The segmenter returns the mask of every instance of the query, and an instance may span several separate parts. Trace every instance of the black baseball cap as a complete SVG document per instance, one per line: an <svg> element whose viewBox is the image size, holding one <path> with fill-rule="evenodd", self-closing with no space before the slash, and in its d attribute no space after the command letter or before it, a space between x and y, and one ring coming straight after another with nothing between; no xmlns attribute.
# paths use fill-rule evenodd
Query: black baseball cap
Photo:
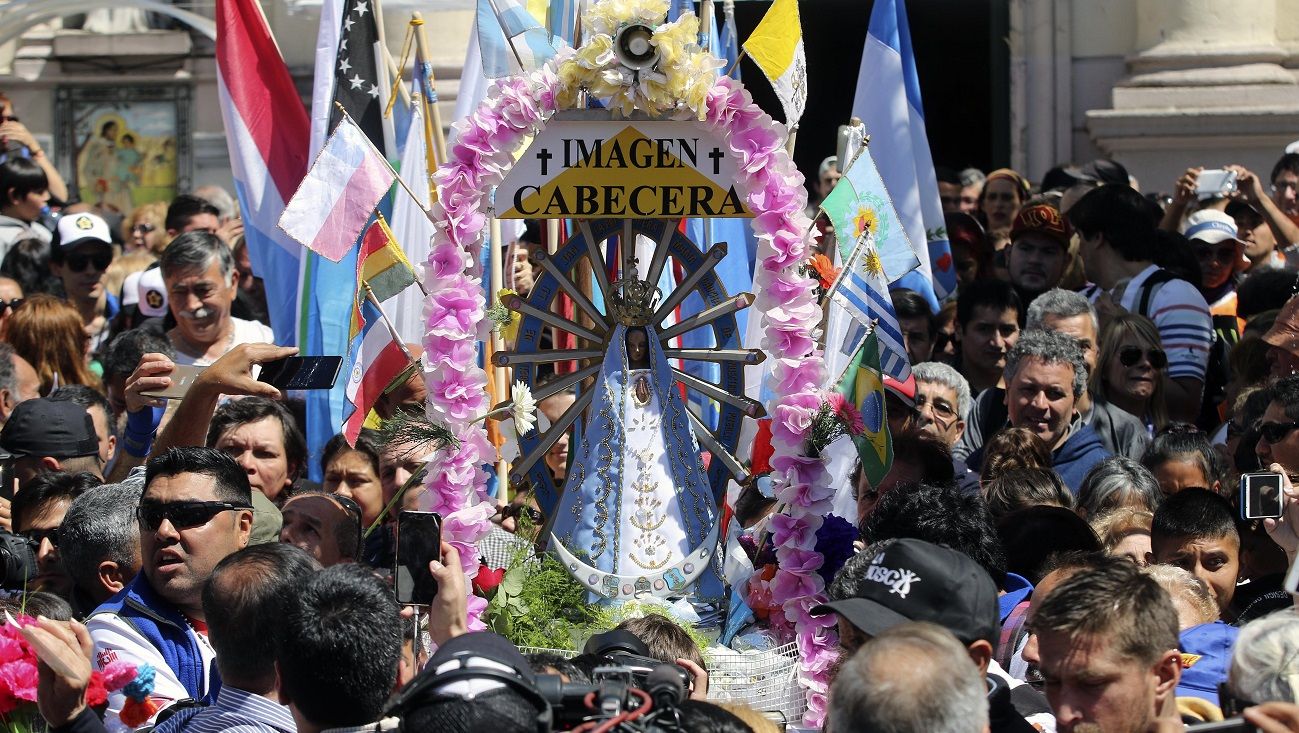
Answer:
<svg viewBox="0 0 1299 733"><path fill-rule="evenodd" d="M85 408L72 402L53 401L44 397L25 401L17 405L0 431L0 448L11 457L33 456L63 458L96 455L99 451L99 440L92 420Z"/></svg>
<svg viewBox="0 0 1299 733"><path fill-rule="evenodd" d="M986 571L966 554L917 539L905 538L888 543L872 558L858 586L858 596L815 606L811 611L814 616L835 612L862 632L873 637L903 623L915 621L930 622L949 629L965 646L982 639L996 644L1000 628L996 586Z"/></svg>

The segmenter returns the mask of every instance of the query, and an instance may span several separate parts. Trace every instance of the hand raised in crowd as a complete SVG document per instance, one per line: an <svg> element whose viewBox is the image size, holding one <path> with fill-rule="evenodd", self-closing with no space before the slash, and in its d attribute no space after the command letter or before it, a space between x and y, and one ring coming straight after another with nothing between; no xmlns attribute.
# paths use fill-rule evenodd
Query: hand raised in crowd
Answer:
<svg viewBox="0 0 1299 733"><path fill-rule="evenodd" d="M677 658L675 661L677 665L686 669L691 674L691 682L688 699L703 701L707 699L709 677L707 671L691 660L684 658Z"/></svg>
<svg viewBox="0 0 1299 733"><path fill-rule="evenodd" d="M1176 180L1174 194L1174 205L1185 206L1197 200L1196 188L1199 174L1204 168L1198 166L1187 169L1183 175Z"/></svg>
<svg viewBox="0 0 1299 733"><path fill-rule="evenodd" d="M1283 702L1267 702L1243 710L1243 717L1264 733L1299 733L1299 705Z"/></svg>
<svg viewBox="0 0 1299 733"><path fill-rule="evenodd" d="M527 245L522 242L517 242L514 246L514 257L511 264L513 288L520 296L526 297L531 291L535 284L531 264L529 260Z"/></svg>
<svg viewBox="0 0 1299 733"><path fill-rule="evenodd" d="M12 119L0 125L0 137L4 142L6 146L11 142L20 144L30 150L34 156L43 152L32 134L22 123Z"/></svg>
<svg viewBox="0 0 1299 733"><path fill-rule="evenodd" d="M1242 198L1254 205L1267 195L1262 182L1258 176L1241 165L1228 165L1223 168L1237 173L1236 191L1235 198Z"/></svg>
<svg viewBox="0 0 1299 733"><path fill-rule="evenodd" d="M241 219L237 217L232 217L224 223L220 225L215 233L219 238L229 246L233 247L236 239L244 234L244 226Z"/></svg>
<svg viewBox="0 0 1299 733"><path fill-rule="evenodd" d="M68 724L86 709L86 693L91 677L91 661L92 643L87 628L76 621L61 622L39 617L37 624L24 626L22 632L37 649L38 665L37 703L41 715L52 728Z"/></svg>
<svg viewBox="0 0 1299 733"><path fill-rule="evenodd" d="M430 561L430 571L439 586L429 610L429 633L432 641L440 646L450 639L468 632L466 577L462 569L460 555L455 547L446 542L441 542L441 561Z"/></svg>
<svg viewBox="0 0 1299 733"><path fill-rule="evenodd" d="M138 412L149 407L161 407L165 405L165 399L147 396L143 393L162 391L171 386L171 375L175 369L175 363L163 353L145 353L136 367L125 383L124 398L128 412Z"/></svg>
<svg viewBox="0 0 1299 733"><path fill-rule="evenodd" d="M278 400L284 397L279 389L256 379L253 368L257 365L296 355L299 350L295 347L283 347L262 343L249 343L237 346L222 356L205 369L194 381L190 391L197 393L206 392L210 395L229 395L260 396Z"/></svg>
<svg viewBox="0 0 1299 733"><path fill-rule="evenodd" d="M1275 519L1264 519L1264 525L1271 539L1286 552L1288 560L1292 563L1299 552L1299 495L1292 483L1288 473L1280 463L1272 463L1267 470L1279 473L1282 477L1282 516Z"/></svg>

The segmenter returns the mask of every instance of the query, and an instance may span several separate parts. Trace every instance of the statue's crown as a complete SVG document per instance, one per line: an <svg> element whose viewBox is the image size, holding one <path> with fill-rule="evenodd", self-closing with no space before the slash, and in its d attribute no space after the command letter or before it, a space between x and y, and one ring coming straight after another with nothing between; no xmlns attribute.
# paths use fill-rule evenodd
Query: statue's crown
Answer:
<svg viewBox="0 0 1299 733"><path fill-rule="evenodd" d="M660 290L646 281L635 279L624 279L613 282L608 299L608 303L611 313L618 322L629 327L638 327L650 324L661 294Z"/></svg>

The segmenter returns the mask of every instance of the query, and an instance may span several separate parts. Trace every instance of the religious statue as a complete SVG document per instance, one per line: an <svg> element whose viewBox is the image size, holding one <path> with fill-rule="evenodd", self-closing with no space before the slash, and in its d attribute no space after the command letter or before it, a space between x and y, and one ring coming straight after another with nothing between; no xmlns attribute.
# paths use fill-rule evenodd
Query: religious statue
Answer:
<svg viewBox="0 0 1299 733"><path fill-rule="evenodd" d="M641 280L615 282L608 305L617 322L603 362L578 458L570 473L556 513L552 543L564 564L592 591L609 598L629 598L644 594L661 596L684 595L689 585L707 568L717 541L716 507L681 393L674 385L671 369L650 323L659 291Z"/></svg>

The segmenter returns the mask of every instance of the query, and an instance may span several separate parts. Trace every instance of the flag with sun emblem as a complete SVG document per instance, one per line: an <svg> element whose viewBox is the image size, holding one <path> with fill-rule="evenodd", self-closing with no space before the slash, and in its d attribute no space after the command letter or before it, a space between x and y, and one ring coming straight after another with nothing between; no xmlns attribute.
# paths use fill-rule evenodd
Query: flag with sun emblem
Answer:
<svg viewBox="0 0 1299 733"><path fill-rule="evenodd" d="M878 363L885 374L901 382L907 381L911 373L905 342L894 311L886 280L885 265L870 233L865 231L857 240L829 294L835 305L841 306L854 321L872 330L872 337L879 340ZM850 366L846 373L851 373Z"/></svg>
<svg viewBox="0 0 1299 733"><path fill-rule="evenodd" d="M837 385L836 391L850 401L860 412L864 429L862 433L853 438L863 469L863 473L872 486L878 486L891 467L892 457L891 437L888 429L884 388L881 373L881 350L876 331L872 331L854 357L843 377Z"/></svg>
<svg viewBox="0 0 1299 733"><path fill-rule="evenodd" d="M862 147L834 188L820 204L834 226L841 262L847 261L860 237L866 233L872 235L887 285L920 266L920 261L894 207L892 201L867 147Z"/></svg>

